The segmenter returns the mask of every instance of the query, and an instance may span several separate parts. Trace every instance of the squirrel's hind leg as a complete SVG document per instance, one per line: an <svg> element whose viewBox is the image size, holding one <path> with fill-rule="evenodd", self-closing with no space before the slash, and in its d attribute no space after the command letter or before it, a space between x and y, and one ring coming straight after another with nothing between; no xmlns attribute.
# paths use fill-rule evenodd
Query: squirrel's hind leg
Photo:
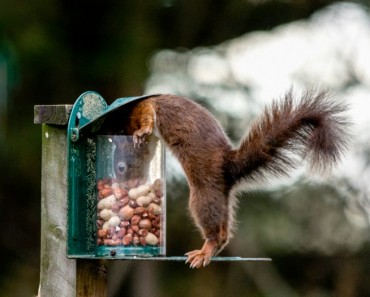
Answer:
<svg viewBox="0 0 370 297"><path fill-rule="evenodd" d="M192 196L190 200L191 204L192 214L198 226L201 230L205 238L205 242L200 250L196 250L186 253L187 258L186 263L190 263L190 268L198 268L206 266L211 262L211 258L219 253L225 246L228 242L229 234L229 213L226 200L221 193L216 199L211 199L215 202L207 205L207 200L211 198L209 196Z"/></svg>

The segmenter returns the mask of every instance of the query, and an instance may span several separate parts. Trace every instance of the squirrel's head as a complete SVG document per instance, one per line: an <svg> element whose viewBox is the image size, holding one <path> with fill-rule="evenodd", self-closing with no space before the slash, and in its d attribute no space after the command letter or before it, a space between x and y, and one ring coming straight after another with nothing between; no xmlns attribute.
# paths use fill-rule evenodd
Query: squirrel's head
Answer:
<svg viewBox="0 0 370 297"><path fill-rule="evenodd" d="M146 180L148 176L149 166L154 153L153 146L150 142L143 145L138 146L134 146L133 137L129 136L114 136L113 141L115 145L114 156L114 161L113 165L116 179L121 182L126 182L130 180Z"/></svg>

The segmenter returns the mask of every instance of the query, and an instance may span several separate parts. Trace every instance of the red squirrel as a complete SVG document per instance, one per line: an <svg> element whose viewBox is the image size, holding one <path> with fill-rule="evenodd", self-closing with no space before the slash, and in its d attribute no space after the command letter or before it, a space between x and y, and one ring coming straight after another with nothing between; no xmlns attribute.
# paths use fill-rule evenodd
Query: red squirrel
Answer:
<svg viewBox="0 0 370 297"><path fill-rule="evenodd" d="M288 175L289 171L299 165L298 156L308 162L311 168L320 172L329 168L337 163L346 148L348 136L346 118L341 114L346 110L346 106L334 101L323 91L313 92L307 91L299 101L293 100L293 91L286 94L283 100L273 102L271 107L265 109L261 117L253 123L248 133L236 148L232 145L214 116L203 107L189 99L173 95L155 95L135 102L131 105L127 119L128 133L133 135L133 142L136 147L145 146L148 137L153 133L158 136L179 160L185 172L190 189L189 208L191 214L200 230L205 241L201 249L188 252L186 256L191 268L198 268L209 264L212 256L217 255L227 244L234 230L234 218L236 202L235 191L240 185L265 178L268 173L278 176Z"/></svg>

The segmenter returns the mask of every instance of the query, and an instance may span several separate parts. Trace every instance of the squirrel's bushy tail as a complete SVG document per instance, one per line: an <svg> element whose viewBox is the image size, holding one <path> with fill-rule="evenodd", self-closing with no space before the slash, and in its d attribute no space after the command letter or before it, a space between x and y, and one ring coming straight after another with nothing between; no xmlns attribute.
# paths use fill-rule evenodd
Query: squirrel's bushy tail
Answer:
<svg viewBox="0 0 370 297"><path fill-rule="evenodd" d="M233 150L226 163L226 172L232 185L243 180L253 180L262 178L268 173L280 176L288 174L290 170L296 167L303 158L309 163L311 169L322 172L329 169L338 162L342 154L346 149L349 136L347 129L349 124L343 113L347 110L347 106L335 101L324 91L307 91L297 103L293 98L293 92L289 91L281 101L274 101L271 107L265 109L262 117L253 123L249 133L237 149Z"/></svg>

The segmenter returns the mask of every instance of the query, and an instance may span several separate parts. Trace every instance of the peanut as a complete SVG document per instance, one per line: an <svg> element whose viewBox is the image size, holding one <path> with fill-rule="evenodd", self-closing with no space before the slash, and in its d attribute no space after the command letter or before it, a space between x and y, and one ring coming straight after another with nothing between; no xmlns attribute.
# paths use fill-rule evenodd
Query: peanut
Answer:
<svg viewBox="0 0 370 297"><path fill-rule="evenodd" d="M136 188L131 189L128 193L128 195L130 198L135 200L141 196L143 196L148 195L152 188L150 187L152 186L145 184L147 185L142 185Z"/></svg>
<svg viewBox="0 0 370 297"><path fill-rule="evenodd" d="M112 205L116 203L116 199L114 195L107 196L109 197L104 198L98 202L98 209L107 209L112 207Z"/></svg>
<svg viewBox="0 0 370 297"><path fill-rule="evenodd" d="M122 187L122 182L121 184L109 179L102 179L97 181L98 196L97 245L118 246L116 245L144 247L145 245L155 246L160 244L162 211L162 207L160 206L162 202L159 196L163 196L163 182L160 180L156 180L153 185L136 183L135 187L128 190Z"/></svg>
<svg viewBox="0 0 370 297"><path fill-rule="evenodd" d="M146 196L141 196L137 198L136 202L139 206L146 207L149 205L153 198L149 194Z"/></svg>
<svg viewBox="0 0 370 297"><path fill-rule="evenodd" d="M119 225L121 221L119 217L118 216L114 216L110 218L108 222L111 227L115 227L119 226Z"/></svg>
<svg viewBox="0 0 370 297"><path fill-rule="evenodd" d="M101 218L105 221L108 221L112 216L116 215L112 210L108 209L104 209L102 210L101 210L99 214L100 218Z"/></svg>

